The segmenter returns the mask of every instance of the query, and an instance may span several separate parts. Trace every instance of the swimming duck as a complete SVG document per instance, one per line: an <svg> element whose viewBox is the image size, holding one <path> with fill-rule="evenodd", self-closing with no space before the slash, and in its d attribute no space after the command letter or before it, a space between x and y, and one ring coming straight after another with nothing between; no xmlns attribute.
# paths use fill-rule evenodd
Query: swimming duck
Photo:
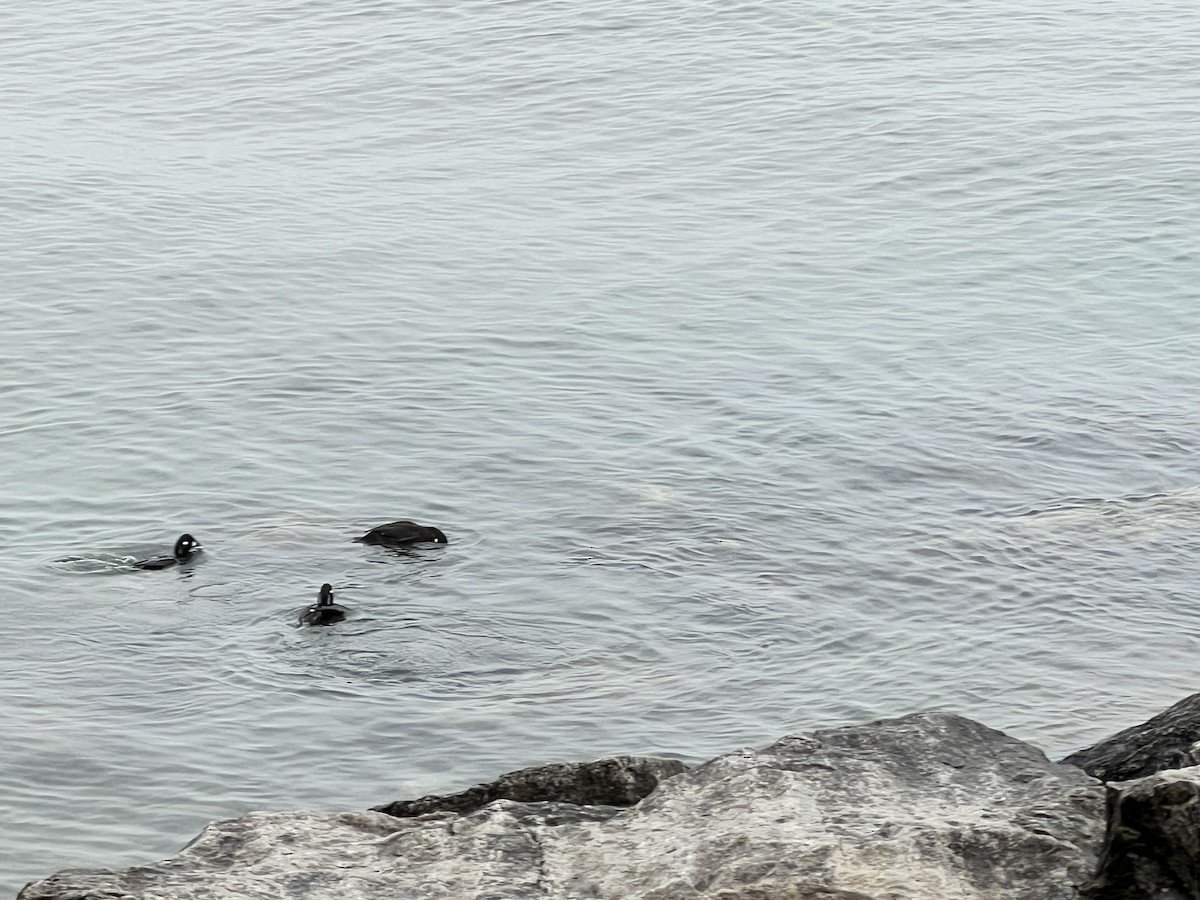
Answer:
<svg viewBox="0 0 1200 900"><path fill-rule="evenodd" d="M449 543L444 533L436 527L420 525L408 520L400 520L375 527L363 535L353 540L357 542L397 547L420 543L436 543L444 544Z"/></svg>
<svg viewBox="0 0 1200 900"><path fill-rule="evenodd" d="M157 557L136 561L132 564L139 569L155 570L167 568L188 560L195 549L202 549L197 540L191 534L184 534L179 537L174 546L172 556L166 557Z"/></svg>
<svg viewBox="0 0 1200 900"><path fill-rule="evenodd" d="M321 586L317 604L310 606L302 613L300 620L302 624L311 625L328 625L343 620L346 616L347 609L334 603L333 591L330 584L326 583Z"/></svg>

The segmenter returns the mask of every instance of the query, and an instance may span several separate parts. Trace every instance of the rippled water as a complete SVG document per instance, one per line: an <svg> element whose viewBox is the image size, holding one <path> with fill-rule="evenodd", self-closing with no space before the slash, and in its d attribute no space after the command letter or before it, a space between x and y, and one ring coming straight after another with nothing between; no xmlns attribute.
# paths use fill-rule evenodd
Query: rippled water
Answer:
<svg viewBox="0 0 1200 900"><path fill-rule="evenodd" d="M522 765L622 751L701 757L802 729L943 706L1063 753L1140 719L1194 689L1200 540L1196 346L1200 119L1194 82L1194 8L1181 2L762 3L462 2L456 4L291 0L266 4L54 2L0 8L0 457L5 475L0 530L4 654L0 658L0 889L69 865L126 865L172 854L207 822L257 808L354 808L467 784ZM349 542L362 528L402 516L442 526L452 543L404 555ZM120 560L166 549L182 530L201 538L204 558L184 570L137 572ZM329 580L354 616L337 628L298 630L293 614Z"/></svg>

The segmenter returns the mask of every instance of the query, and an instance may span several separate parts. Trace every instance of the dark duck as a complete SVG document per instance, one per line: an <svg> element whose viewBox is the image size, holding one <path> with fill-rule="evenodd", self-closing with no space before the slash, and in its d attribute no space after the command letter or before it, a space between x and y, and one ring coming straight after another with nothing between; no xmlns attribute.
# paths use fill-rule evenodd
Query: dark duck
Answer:
<svg viewBox="0 0 1200 900"><path fill-rule="evenodd" d="M345 619L347 610L343 607L334 603L334 598L331 585L327 583L321 586L317 604L308 607L302 614L300 620L302 624L315 626L332 624Z"/></svg>
<svg viewBox="0 0 1200 900"><path fill-rule="evenodd" d="M132 564L139 569L154 570L163 569L177 565L190 559L195 550L202 549L199 543L191 534L184 534L179 537L174 546L172 556L155 557L136 561Z"/></svg>
<svg viewBox="0 0 1200 900"><path fill-rule="evenodd" d="M397 547L403 547L418 543L432 543L444 544L449 543L444 533L436 527L420 525L408 520L400 520L375 527L354 540L361 543Z"/></svg>

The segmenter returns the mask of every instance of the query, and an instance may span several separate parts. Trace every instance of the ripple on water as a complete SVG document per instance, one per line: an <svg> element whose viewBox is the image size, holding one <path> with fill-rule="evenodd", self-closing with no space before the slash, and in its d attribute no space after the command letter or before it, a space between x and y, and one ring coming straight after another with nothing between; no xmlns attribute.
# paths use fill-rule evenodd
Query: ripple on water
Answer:
<svg viewBox="0 0 1200 900"><path fill-rule="evenodd" d="M1195 59L1188 6L1044 5L1034 17L976 3L938 9L850 2L811 22L788 4L469 3L449 20L433 5L285 3L267 15L253 5L101 0L85 4L11 4L0 40L7 146L0 193L3 318L0 442L6 477L0 537L6 631L3 795L12 815L0 842L0 890L63 865L136 863L175 851L207 821L253 808L357 807L467 784L517 766L609 752L668 752L695 758L800 729L942 706L1038 741L1054 756L1140 719L1194 688L1196 583L1194 197L1195 116L1181 114ZM451 545L400 553L351 543L370 526L406 516L444 528ZM162 553L181 531L197 535L206 553L185 571L134 572L127 560ZM295 617L328 581L353 615L333 628L299 629Z"/></svg>

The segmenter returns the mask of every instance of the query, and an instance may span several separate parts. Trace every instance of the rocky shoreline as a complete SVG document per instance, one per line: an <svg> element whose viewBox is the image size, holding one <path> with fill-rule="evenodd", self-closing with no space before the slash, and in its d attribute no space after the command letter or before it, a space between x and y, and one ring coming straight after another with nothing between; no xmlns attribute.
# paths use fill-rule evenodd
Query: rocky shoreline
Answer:
<svg viewBox="0 0 1200 900"><path fill-rule="evenodd" d="M691 768L671 759L620 757L522 770L456 794L389 803L363 813L256 813L210 825L179 854L162 862L120 870L71 868L25 886L17 900L209 900L252 897L365 900L402 897L465 900L628 900L1068 900L1200 900L1200 695L1196 693L1147 722L1055 763L1034 747L961 716L932 712L788 736L765 748L736 750Z"/></svg>

